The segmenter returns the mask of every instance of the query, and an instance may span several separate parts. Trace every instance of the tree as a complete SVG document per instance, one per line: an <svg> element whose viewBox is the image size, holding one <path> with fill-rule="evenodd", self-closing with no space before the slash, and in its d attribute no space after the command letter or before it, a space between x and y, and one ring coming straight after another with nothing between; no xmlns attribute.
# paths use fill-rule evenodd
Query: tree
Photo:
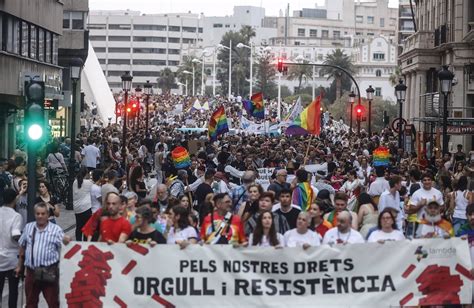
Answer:
<svg viewBox="0 0 474 308"><path fill-rule="evenodd" d="M158 86L162 91L162 93L168 92L174 87L175 83L175 73L170 70L172 69L168 68L164 68L160 73L160 77L157 80Z"/></svg>
<svg viewBox="0 0 474 308"><path fill-rule="evenodd" d="M298 80L298 89L295 93L299 93L301 89L301 87L303 80L304 80L306 84L308 80L312 80L313 79L312 72L312 67L308 65L293 65L289 67L289 70L287 78L289 80ZM303 64L308 64L309 62L310 61L304 60L303 59Z"/></svg>
<svg viewBox="0 0 474 308"><path fill-rule="evenodd" d="M256 88L261 92L267 97L277 97L277 86L274 81L276 73L275 65L272 63L273 61L272 55L268 52L264 51L258 56L256 65L257 67L257 75Z"/></svg>
<svg viewBox="0 0 474 308"><path fill-rule="evenodd" d="M341 67L347 71L352 75L356 74L355 73L355 68L350 57L351 56L346 55L342 50L338 48L333 51L332 53L327 55L325 60L324 60L323 64ZM325 67L321 69L321 74L328 75L328 79L334 79L335 84L336 98L340 98L342 96L343 84L343 80L351 80L342 70L336 68L330 67ZM346 90L350 90L350 86L349 88L343 88ZM352 82L349 83L352 84Z"/></svg>
<svg viewBox="0 0 474 308"><path fill-rule="evenodd" d="M389 80L392 86L396 86L399 82L399 80L402 76L401 70L400 67L397 66L394 72L389 76Z"/></svg>
<svg viewBox="0 0 474 308"><path fill-rule="evenodd" d="M193 63L194 56L190 55L185 55L180 66L175 74L179 82L184 84L188 84L188 94L192 94L192 90L193 82L192 74L187 74L183 72L187 71L193 73L193 65L195 72L195 85L196 93L198 93L201 85L201 76L202 68L200 63ZM207 79L205 75L204 80Z"/></svg>

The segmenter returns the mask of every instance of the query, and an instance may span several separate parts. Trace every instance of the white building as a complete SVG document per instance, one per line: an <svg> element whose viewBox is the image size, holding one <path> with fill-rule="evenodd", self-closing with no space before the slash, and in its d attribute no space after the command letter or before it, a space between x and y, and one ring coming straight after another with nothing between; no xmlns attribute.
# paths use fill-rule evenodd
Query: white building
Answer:
<svg viewBox="0 0 474 308"><path fill-rule="evenodd" d="M148 80L155 84L161 70L168 67L175 71L180 63L182 50L194 48L198 42L202 42L203 24L201 15L187 13L181 14L160 14L146 15L136 11L126 11L94 11L90 12L89 26L91 43L102 67L110 87L115 91L120 90L121 86L121 76L125 71L129 71L133 77L133 86L142 85Z"/></svg>

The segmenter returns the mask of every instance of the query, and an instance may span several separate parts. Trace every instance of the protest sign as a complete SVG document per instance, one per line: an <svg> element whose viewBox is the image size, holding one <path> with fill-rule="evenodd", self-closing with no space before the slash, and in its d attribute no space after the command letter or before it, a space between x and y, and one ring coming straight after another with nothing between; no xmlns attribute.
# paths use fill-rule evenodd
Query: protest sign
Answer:
<svg viewBox="0 0 474 308"><path fill-rule="evenodd" d="M208 246L192 245L181 251L177 245L142 246L134 243L130 248L123 244L108 245L104 243L73 242L63 247L60 265L60 300L63 307L81 304L85 307L150 307L154 306L175 307L211 307L215 305L230 307L377 307L452 304L466 304L471 302L471 263L467 241L457 238L447 240L435 239L363 244L312 247L306 250L299 248L235 248L225 245Z"/></svg>
<svg viewBox="0 0 474 308"><path fill-rule="evenodd" d="M258 173L258 178L256 181L256 183L260 184L264 189L264 190L268 190L267 189L270 184L270 180L275 168L259 168L257 169Z"/></svg>

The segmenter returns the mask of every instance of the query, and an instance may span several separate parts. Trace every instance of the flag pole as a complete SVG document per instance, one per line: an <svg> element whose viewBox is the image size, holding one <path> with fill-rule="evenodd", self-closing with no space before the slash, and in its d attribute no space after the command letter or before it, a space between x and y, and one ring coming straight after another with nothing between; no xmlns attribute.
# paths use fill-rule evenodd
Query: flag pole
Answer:
<svg viewBox="0 0 474 308"><path fill-rule="evenodd" d="M309 150L310 148L311 142L314 136L315 135L311 134L311 137L310 137L306 151L305 158L304 156L304 161L303 165L306 165L307 159L309 154Z"/></svg>

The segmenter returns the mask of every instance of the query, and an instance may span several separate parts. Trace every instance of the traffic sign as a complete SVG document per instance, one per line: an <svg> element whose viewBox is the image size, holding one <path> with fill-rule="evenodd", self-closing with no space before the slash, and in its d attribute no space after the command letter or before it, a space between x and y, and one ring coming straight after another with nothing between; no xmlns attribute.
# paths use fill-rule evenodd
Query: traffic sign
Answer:
<svg viewBox="0 0 474 308"><path fill-rule="evenodd" d="M398 133L399 133L399 122L401 119L402 123L402 128L405 125L407 125L407 121L403 118L397 118L393 120L391 126L392 130L393 130Z"/></svg>

